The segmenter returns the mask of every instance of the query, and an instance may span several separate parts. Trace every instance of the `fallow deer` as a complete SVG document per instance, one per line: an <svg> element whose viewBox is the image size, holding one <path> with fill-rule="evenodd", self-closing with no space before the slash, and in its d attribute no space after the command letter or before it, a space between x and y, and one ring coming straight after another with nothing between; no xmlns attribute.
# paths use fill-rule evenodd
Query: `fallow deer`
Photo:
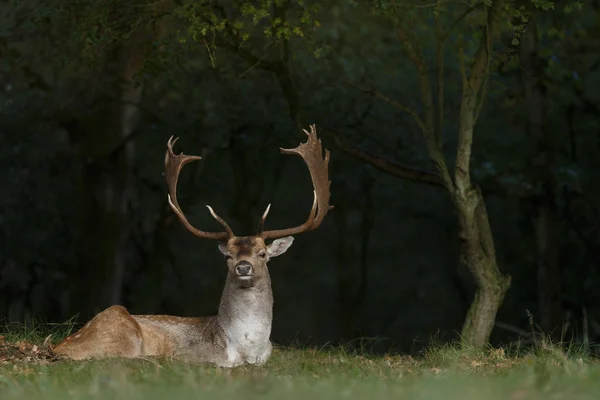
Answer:
<svg viewBox="0 0 600 400"><path fill-rule="evenodd" d="M177 140L172 137L168 140L165 158L165 175L169 191L168 198L169 205L184 226L198 238L220 240L218 248L225 257L228 270L227 276L218 311L216 316L192 318L163 315L132 315L122 306L112 306L99 313L77 332L64 339L54 350L56 354L64 358L78 360L92 358L115 357L134 358L142 356L170 357L189 361L213 363L223 367L232 367L246 363L253 364L264 364L273 352L270 340L273 309L273 298L269 272L267 264L270 259L284 253L292 244L294 235L316 229L322 222L329 210L330 186L328 175L329 150L325 150L324 159L321 143L316 134L315 126L311 125L310 132L304 130L308 137L306 142L293 149L280 149L281 153L301 156L308 167L312 179L314 200L308 219L301 225L287 229L264 231L263 227L270 209L268 205L259 223L257 235L242 237L235 236L230 226L207 205L209 212L224 228L224 232L206 232L193 227L186 218L179 205L176 192L178 177L183 166L191 161L200 160L200 156L174 154L173 147ZM274 239L272 243L266 244L267 239Z"/></svg>

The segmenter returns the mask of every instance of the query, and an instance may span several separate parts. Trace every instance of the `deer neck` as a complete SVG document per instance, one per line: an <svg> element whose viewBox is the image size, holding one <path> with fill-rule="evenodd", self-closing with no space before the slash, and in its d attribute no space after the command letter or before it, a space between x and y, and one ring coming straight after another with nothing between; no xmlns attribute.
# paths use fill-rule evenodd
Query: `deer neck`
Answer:
<svg viewBox="0 0 600 400"><path fill-rule="evenodd" d="M273 300L270 277L268 273L250 284L238 280L233 274L229 273L227 277L219 308L218 318L220 326L224 329L230 339L240 345L254 345L263 344L269 341L271 330L273 310Z"/></svg>

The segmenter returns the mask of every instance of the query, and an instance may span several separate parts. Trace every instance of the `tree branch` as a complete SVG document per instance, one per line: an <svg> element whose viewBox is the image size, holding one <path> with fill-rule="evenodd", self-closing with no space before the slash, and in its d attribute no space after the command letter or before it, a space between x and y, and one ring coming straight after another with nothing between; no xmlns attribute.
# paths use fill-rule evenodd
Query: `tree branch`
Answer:
<svg viewBox="0 0 600 400"><path fill-rule="evenodd" d="M429 77L429 71L418 42L412 39L399 21L396 21L396 33L408 56L416 67L418 75L422 105L425 111L425 124L426 128L423 132L427 141L435 141L434 136L434 108L431 87Z"/></svg>
<svg viewBox="0 0 600 400"><path fill-rule="evenodd" d="M347 81L347 84L369 95L382 100L399 109L406 112L414 118L421 131L427 146L429 156L432 161L438 170L444 186L449 190L452 191L454 186L452 181L443 155L439 146L438 148L432 132L418 115L415 110L398 102L379 92L371 89L362 88Z"/></svg>
<svg viewBox="0 0 600 400"><path fill-rule="evenodd" d="M280 60L276 62L273 71L276 76L282 91L288 103L292 120L296 123L299 128L302 128L302 119L300 113L300 99L297 91L294 85L294 81L289 68L290 51L288 39L284 39L282 43ZM286 2L280 5L274 2L274 18L280 18L284 24L286 21L286 13L290 3L286 1Z"/></svg>
<svg viewBox="0 0 600 400"><path fill-rule="evenodd" d="M476 7L470 6L451 24L451 25L442 36L442 42L444 42L452 32L457 25L469 14L473 11L477 9Z"/></svg>
<svg viewBox="0 0 600 400"><path fill-rule="evenodd" d="M348 81L344 82L349 86L350 86L358 90L375 98L382 100L392 106L411 115L423 133L423 134L427 134L424 132L428 129L425 123L414 109L403 104L390 98L382 93L373 89L364 88L353 83Z"/></svg>
<svg viewBox="0 0 600 400"><path fill-rule="evenodd" d="M219 43L230 49L253 67L257 67L270 72L276 76L277 80L290 109L290 115L296 124L301 127L300 104L298 93L294 86L288 64L290 51L287 39L279 41L273 41L268 45L265 53L262 57L258 57L250 51L243 48L236 40L232 27L227 22L226 29L232 40L220 40ZM289 5L289 1L279 5L274 2L273 7L274 17L279 18L284 22L286 19L286 12ZM265 60L266 55L278 42L282 43L280 59L276 60ZM220 12L225 15L223 10Z"/></svg>
<svg viewBox="0 0 600 400"><path fill-rule="evenodd" d="M17 48L13 47L9 49L9 45L5 38L0 37L0 59L6 59L12 68L13 67L19 69L22 73L28 87L35 88L47 93L51 91L53 88L41 74L35 71L26 65L18 64L15 60L24 57ZM11 52L14 56L10 56Z"/></svg>
<svg viewBox="0 0 600 400"><path fill-rule="evenodd" d="M486 27L486 45L487 49L486 51L488 55L486 62L482 87L480 91L479 102L475 111L474 123L476 123L479 116L481 110L485 101L486 91L490 73L491 59L492 38L490 34L490 26L489 23Z"/></svg>
<svg viewBox="0 0 600 400"><path fill-rule="evenodd" d="M435 32L437 44L436 54L437 86L438 114L435 134L438 148L441 148L442 140L444 117L444 60L443 47L444 39L443 37L440 19L441 8L441 0L437 0L434 11L435 25Z"/></svg>
<svg viewBox="0 0 600 400"><path fill-rule="evenodd" d="M410 181L424 183L436 186L444 186L444 183L440 176L433 172L401 164L397 162L385 159L370 152L348 143L342 139L340 135L331 128L326 128L326 131L333 137L336 144L342 151L390 175L398 177Z"/></svg>
<svg viewBox="0 0 600 400"><path fill-rule="evenodd" d="M461 73L463 77L463 90L460 108L460 117L457 154L456 159L455 183L462 194L468 189L471 187L470 166L473 136L473 132L475 121L478 97L483 83L486 78L486 74L491 56L491 39L494 35L505 0L495 0L487 13L487 23L485 27L468 77L464 65L464 60L461 60Z"/></svg>
<svg viewBox="0 0 600 400"><path fill-rule="evenodd" d="M414 40L404 28L400 21L395 21L397 35L404 48L407 55L411 59L417 70L421 95L421 100L425 115L424 128L422 131L426 144L429 156L436 167L447 189L452 192L454 189L454 184L447 167L446 161L441 148L441 136L437 138L435 124L435 112L434 105L429 77L429 71L417 41ZM442 48L439 49L441 55Z"/></svg>

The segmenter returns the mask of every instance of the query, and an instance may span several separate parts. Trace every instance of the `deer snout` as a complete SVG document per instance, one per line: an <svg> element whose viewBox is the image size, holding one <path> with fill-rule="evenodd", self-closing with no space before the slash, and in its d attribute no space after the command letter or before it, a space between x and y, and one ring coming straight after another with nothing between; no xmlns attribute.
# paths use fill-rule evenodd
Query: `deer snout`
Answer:
<svg viewBox="0 0 600 400"><path fill-rule="evenodd" d="M252 275L252 266L249 262L245 261L241 261L236 264L235 269L237 275L241 277L248 277Z"/></svg>

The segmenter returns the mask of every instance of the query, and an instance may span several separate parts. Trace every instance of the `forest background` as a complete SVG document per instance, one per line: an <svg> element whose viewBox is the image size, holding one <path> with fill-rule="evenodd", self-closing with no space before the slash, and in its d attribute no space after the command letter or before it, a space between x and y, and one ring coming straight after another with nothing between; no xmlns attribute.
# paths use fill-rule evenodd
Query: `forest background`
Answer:
<svg viewBox="0 0 600 400"><path fill-rule="evenodd" d="M168 206L163 171L167 138L179 136L176 152L203 155L204 161L186 167L180 180L179 199L191 222L206 229L219 229L203 205L210 204L241 234L252 234L266 204L272 203L267 230L295 225L304 220L312 202L310 178L301 160L279 154L279 147L295 147L304 137L301 130L314 122L326 148L331 151L332 210L319 230L299 236L288 253L270 264L275 300L273 340L278 343L362 345L376 351L415 352L434 340L457 340L480 348L487 343L511 343L533 330L590 345L600 333L600 229L600 121L600 14L598 1L543 1L265 0L243 1L130 0L92 1L7 0L0 3L0 163L3 167L0 225L0 313L8 322L40 320L59 323L76 315L81 322L111 304L124 304L134 313L165 313L185 316L215 314L227 270L214 242L198 240L183 228Z"/></svg>

